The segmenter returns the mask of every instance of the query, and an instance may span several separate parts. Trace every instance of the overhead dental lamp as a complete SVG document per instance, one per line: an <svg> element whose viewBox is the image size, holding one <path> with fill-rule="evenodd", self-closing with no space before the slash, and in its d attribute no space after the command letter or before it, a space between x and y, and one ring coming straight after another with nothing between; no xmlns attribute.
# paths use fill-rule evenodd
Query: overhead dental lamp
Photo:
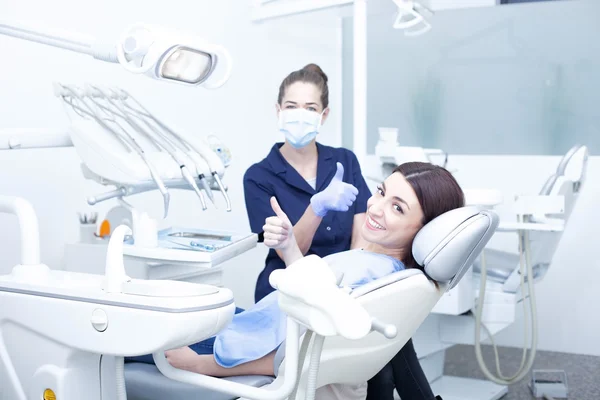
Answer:
<svg viewBox="0 0 600 400"><path fill-rule="evenodd" d="M222 46L206 42L198 37L152 25L136 24L128 28L121 36L117 43L106 43L84 35L44 28L40 29L38 24L30 25L19 23L0 21L0 34L6 35L90 55L99 60L120 64L127 70L133 73L142 73L155 79L178 83L190 86L200 86L211 89L219 88L230 78L232 61L228 51Z"/></svg>

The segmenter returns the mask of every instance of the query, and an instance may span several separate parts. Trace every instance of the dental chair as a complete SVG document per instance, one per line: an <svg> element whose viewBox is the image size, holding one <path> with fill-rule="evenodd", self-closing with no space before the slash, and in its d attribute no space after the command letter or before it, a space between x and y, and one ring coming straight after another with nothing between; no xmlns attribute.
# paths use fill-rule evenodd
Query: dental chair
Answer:
<svg viewBox="0 0 600 400"><path fill-rule="evenodd" d="M531 248L532 265L534 282L540 281L548 270L566 225L582 189L585 180L588 156L587 146L577 145L570 149L560 161L555 172L547 179L539 193L542 200L554 197L563 199L563 204L559 205L558 209L553 210L554 206L539 203L539 211L548 206L548 213L532 210L523 214L528 214L527 222L528 226L521 226L529 231L529 244ZM514 294L519 288L519 269L520 263L519 254L495 249L487 248L485 252L485 260L487 267L487 278L491 281L503 285L502 290ZM500 224L498 232L516 232L520 227L518 223L514 224L509 222ZM481 272L481 258L474 263L473 271L478 274ZM531 201L528 209L536 205ZM516 201L518 210L519 197Z"/></svg>
<svg viewBox="0 0 600 400"><path fill-rule="evenodd" d="M360 339L353 340L336 335L325 335L316 382L310 383L310 373L309 356L301 352L299 376L295 389L295 396L288 399L304 399L310 392L309 386L321 388L331 384L359 385L369 380L389 362L412 336L444 293L457 285L494 233L498 224L498 218L495 213L474 207L464 207L443 214L422 228L413 242L413 254L418 263L424 267L424 273L416 269L409 269L395 273L355 289L350 294L373 319L373 331ZM163 374L164 365L160 369L153 365L138 363L126 363L125 368L125 378L128 400L157 400L161 399L186 400L224 400L243 398L171 379ZM270 390L275 390L283 385L289 364L280 367L285 343L278 351L275 364L276 378L261 376L243 376L223 379ZM320 331L311 323L321 318L312 319L301 313L295 315L290 307L291 316L307 326L309 330L305 336L306 354L316 345L317 335L310 339L311 330ZM286 296L280 291L280 304L285 312ZM429 277L437 281L437 286ZM173 378L177 374L171 370ZM319 399L319 388L316 394Z"/></svg>

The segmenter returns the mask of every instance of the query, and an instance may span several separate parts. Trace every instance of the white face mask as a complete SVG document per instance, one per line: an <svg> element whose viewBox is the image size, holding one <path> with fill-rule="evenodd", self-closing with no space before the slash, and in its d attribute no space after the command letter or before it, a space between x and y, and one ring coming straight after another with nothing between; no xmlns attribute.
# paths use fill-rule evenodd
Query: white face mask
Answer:
<svg viewBox="0 0 600 400"><path fill-rule="evenodd" d="M287 142L295 148L302 148L309 144L316 136L319 132L321 126L322 114L302 108L295 109L280 110L279 117L279 128L280 132L284 133Z"/></svg>

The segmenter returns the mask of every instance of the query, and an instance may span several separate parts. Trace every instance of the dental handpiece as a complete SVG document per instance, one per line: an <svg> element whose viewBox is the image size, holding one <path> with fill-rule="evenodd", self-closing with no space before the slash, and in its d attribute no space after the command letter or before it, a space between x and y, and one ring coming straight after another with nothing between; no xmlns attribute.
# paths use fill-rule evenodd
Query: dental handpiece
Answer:
<svg viewBox="0 0 600 400"><path fill-rule="evenodd" d="M198 179L203 189L216 208L217 206L214 202L214 197L203 171L207 169L207 165L201 157L190 150L186 144L182 142L176 137L168 138L151 125L149 121L144 120L144 122L148 127L156 132L156 134L161 136L164 140L169 142L174 147L179 147L175 150L175 154L178 154L178 150L183 153L183 157L187 157L196 168ZM194 182L194 186L195 188L195 183L191 176L188 178L188 182ZM141 119L140 115L148 118L148 116L142 113L136 116ZM150 120L155 122L154 119L150 118ZM160 127L160 124L156 124Z"/></svg>
<svg viewBox="0 0 600 400"><path fill-rule="evenodd" d="M185 164L187 164L178 153L178 151L173 143L172 143L146 121L136 115L135 116L139 119L151 130L158 136L153 139L158 141L159 143L171 157L179 166L184 180L190 185L199 198L202 206L203 211L207 209L206 202L202 193L196 183L191 173Z"/></svg>
<svg viewBox="0 0 600 400"><path fill-rule="evenodd" d="M121 129L125 135L122 135L118 133L101 119L97 117L83 98L70 87L63 87L70 92L73 97L79 99L84 106L89 109L86 110L79 106L71 103L70 105L74 108L94 119L101 126L118 138L123 140L139 154L144 161L150 172L152 178L156 184L163 197L164 207L164 218L167 218L170 201L170 195L162 180L152 164L147 158L143 149L135 140L135 139L114 121ZM91 99L97 106L101 106L92 97Z"/></svg>
<svg viewBox="0 0 600 400"><path fill-rule="evenodd" d="M206 161L209 166L211 173L213 178L217 184L226 202L227 206L227 211L231 211L231 202L222 182L219 175L218 171L223 165L221 160L208 146L202 139L198 138L194 138L194 140L190 140L190 143L194 148Z"/></svg>
<svg viewBox="0 0 600 400"><path fill-rule="evenodd" d="M226 190L217 172L213 172L213 178L216 182L225 199L227 206L227 211L231 211L232 210L231 206L231 202Z"/></svg>
<svg viewBox="0 0 600 400"><path fill-rule="evenodd" d="M165 131L170 134L173 142L177 144L180 149L185 152L187 156L191 159L196 166L198 173L198 179L207 195L216 208L217 206L214 200L214 196L209 184L206 179L205 174L200 171L208 170L208 165L198 153L190 146L184 140L156 118L150 114L136 110L125 102L127 107L133 110L143 116L148 118ZM150 123L144 122L148 125Z"/></svg>
<svg viewBox="0 0 600 400"><path fill-rule="evenodd" d="M211 164L202 150L203 146L196 146L171 129L165 124L151 114L140 102L128 93L121 89L122 97L131 99L139 107L143 110L143 113L137 110L135 111L148 118L149 118L178 141L181 145L189 148L193 152L188 155L192 157L196 164L200 164L200 159L192 156L195 156L194 152L198 154L202 158L203 158L207 165ZM198 177L211 201L216 205L210 186L206 180L204 173L199 173ZM227 202L228 211L231 211L231 204L226 193L223 189L223 184L218 184ZM218 168L209 168L213 177ZM125 102L123 103L131 109L135 109ZM204 169L202 168L198 168L199 171Z"/></svg>
<svg viewBox="0 0 600 400"><path fill-rule="evenodd" d="M133 121L121 105L116 103L106 91L93 86L92 88L104 94L108 101L122 113L122 117L137 131L149 138L154 144L163 148L179 166L182 173L182 176L193 189L200 199L203 210L207 209L206 203L199 189L195 183L189 171L182 160L180 160L172 149L170 150L167 148L170 144L161 137L154 137Z"/></svg>
<svg viewBox="0 0 600 400"><path fill-rule="evenodd" d="M203 195L189 171L183 158L179 156L177 150L172 142L136 113L132 115L141 121L150 131L154 133L154 138L152 134L146 131L131 119L128 115L132 113L125 110L122 106L127 104L121 100L122 105L114 105L123 113L127 115L125 117L128 121L136 130L140 131L150 139L155 141L155 143L162 147L179 166L184 180L190 185L199 198L203 209L206 210L207 206Z"/></svg>

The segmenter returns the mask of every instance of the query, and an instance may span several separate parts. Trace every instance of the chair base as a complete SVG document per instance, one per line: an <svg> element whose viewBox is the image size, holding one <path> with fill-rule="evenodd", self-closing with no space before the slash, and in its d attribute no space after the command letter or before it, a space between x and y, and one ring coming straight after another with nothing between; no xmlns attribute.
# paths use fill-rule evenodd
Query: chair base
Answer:
<svg viewBox="0 0 600 400"><path fill-rule="evenodd" d="M237 397L188 384L170 379L163 375L155 365L134 362L125 364L124 372L128 400L161 400L165 399L180 400L230 400L237 399ZM236 376L223 379L255 387L261 387L267 385L273 381L274 377L260 376Z"/></svg>

